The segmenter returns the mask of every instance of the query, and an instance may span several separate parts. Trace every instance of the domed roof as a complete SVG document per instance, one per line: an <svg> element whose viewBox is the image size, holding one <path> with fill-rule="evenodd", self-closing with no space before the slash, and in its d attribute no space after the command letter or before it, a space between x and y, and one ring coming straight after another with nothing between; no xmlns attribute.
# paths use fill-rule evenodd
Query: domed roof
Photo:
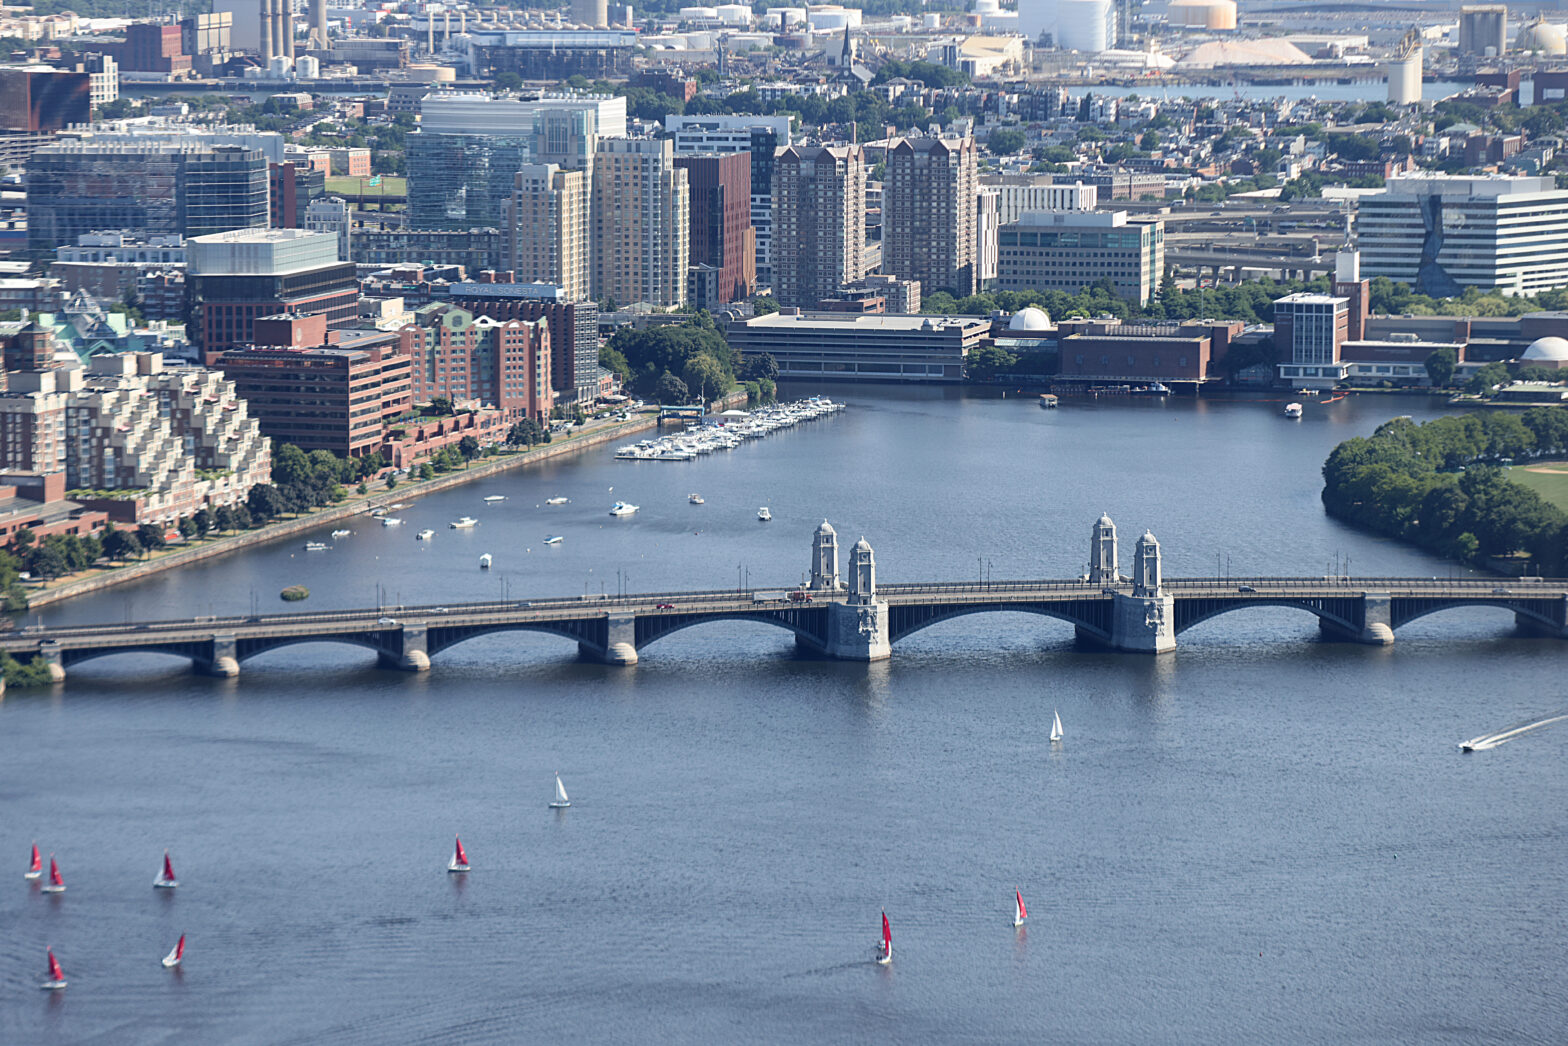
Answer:
<svg viewBox="0 0 1568 1046"><path fill-rule="evenodd" d="M1568 53L1568 40L1563 27L1538 20L1521 28L1514 43L1514 49L1528 52L1532 51L1558 55Z"/></svg>
<svg viewBox="0 0 1568 1046"><path fill-rule="evenodd" d="M825 518L817 530L818 535L833 536L836 532Z"/></svg>
<svg viewBox="0 0 1568 1046"><path fill-rule="evenodd" d="M854 547L854 551L871 551L871 547L868 542L863 536L860 539Z"/></svg>
<svg viewBox="0 0 1568 1046"><path fill-rule="evenodd" d="M1050 318L1045 311L1036 307L1030 306L1018 311L1012 316L1007 329L1013 331L1046 331L1050 329Z"/></svg>
<svg viewBox="0 0 1568 1046"><path fill-rule="evenodd" d="M1114 526L1113 522L1108 515L1102 515L1095 525L1105 527L1112 527Z"/></svg>
<svg viewBox="0 0 1568 1046"><path fill-rule="evenodd" d="M1521 358L1525 360L1536 361L1568 362L1568 339L1554 336L1547 336L1538 339L1530 344Z"/></svg>
<svg viewBox="0 0 1568 1046"><path fill-rule="evenodd" d="M1153 544L1157 545L1157 540L1152 533L1152 531L1146 530L1139 540L1139 544Z"/></svg>

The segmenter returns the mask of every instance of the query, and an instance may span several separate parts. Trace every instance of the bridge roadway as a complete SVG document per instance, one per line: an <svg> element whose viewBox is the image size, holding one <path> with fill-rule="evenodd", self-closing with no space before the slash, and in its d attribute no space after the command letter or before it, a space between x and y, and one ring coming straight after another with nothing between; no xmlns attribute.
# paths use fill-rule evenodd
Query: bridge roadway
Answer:
<svg viewBox="0 0 1568 1046"><path fill-rule="evenodd" d="M280 647L307 642L350 644L374 650L383 666L426 670L430 656L474 637L499 632L533 630L576 641L583 656L618 664L635 663L638 649L683 628L721 620L754 620L790 630L803 649L823 653L832 651L831 608L852 598L844 592L777 589L707 591L380 607L353 610L27 628L0 634L0 649L20 658L43 657L58 681L72 664L119 653L152 652L188 658L199 672L234 676L244 660ZM1175 634L1219 615L1258 606L1289 606L1316 615L1325 638L1371 643L1391 643L1394 630L1419 617L1460 606L1494 606L1512 612L1520 629L1532 634L1568 638L1568 579L1293 578L1202 578L1165 580L1161 589L1174 613ZM1073 625L1079 638L1093 645L1115 646L1117 602L1133 594L1131 583L1105 585L1074 579L877 585L874 596L890 643L945 620L976 613L1021 612L1057 618Z"/></svg>

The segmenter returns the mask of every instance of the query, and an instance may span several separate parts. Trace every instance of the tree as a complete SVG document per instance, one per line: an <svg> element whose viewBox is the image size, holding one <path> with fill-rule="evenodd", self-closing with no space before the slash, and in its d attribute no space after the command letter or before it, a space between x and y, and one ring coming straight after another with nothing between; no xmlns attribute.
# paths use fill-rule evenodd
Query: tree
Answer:
<svg viewBox="0 0 1568 1046"><path fill-rule="evenodd" d="M204 507L191 517L191 521L198 536L205 537L216 525L214 514Z"/></svg>
<svg viewBox="0 0 1568 1046"><path fill-rule="evenodd" d="M136 535L141 546L148 551L156 551L165 547L167 543L164 530L160 524L145 523L137 526Z"/></svg>
<svg viewBox="0 0 1568 1046"><path fill-rule="evenodd" d="M23 527L17 531L13 539L15 546L19 549L24 550L32 546L36 539L35 533L31 528Z"/></svg>
<svg viewBox="0 0 1568 1046"><path fill-rule="evenodd" d="M399 483L395 473L388 473L385 482L386 489L390 491L395 489Z"/></svg>
<svg viewBox="0 0 1568 1046"><path fill-rule="evenodd" d="M1432 385L1439 388L1447 387L1451 381L1457 362L1457 353L1453 348L1443 347L1433 351L1426 359L1425 366Z"/></svg>
<svg viewBox="0 0 1568 1046"><path fill-rule="evenodd" d="M521 421L514 423L508 431L507 442L512 445L531 446L542 441L544 436L543 428L538 421L532 418L526 418Z"/></svg>
<svg viewBox="0 0 1568 1046"><path fill-rule="evenodd" d="M178 523L178 528L182 536L187 539L195 537L197 533L197 529L194 522L190 517L180 519Z"/></svg>
<svg viewBox="0 0 1568 1046"><path fill-rule="evenodd" d="M479 456L481 448L477 439L471 435L463 435L458 444L458 449L463 458L470 461Z"/></svg>
<svg viewBox="0 0 1568 1046"><path fill-rule="evenodd" d="M779 367L775 357L771 353L763 352L747 358L744 367L745 377L750 380L766 379L772 381L776 381L779 375Z"/></svg>
<svg viewBox="0 0 1568 1046"><path fill-rule="evenodd" d="M44 544L30 551L25 560L29 574L51 579L70 572L70 567L62 553L54 545Z"/></svg>
<svg viewBox="0 0 1568 1046"><path fill-rule="evenodd" d="M730 383L723 367L709 352L699 352L687 361L682 373L682 379L688 389L696 389L701 400L706 402L711 394L716 394L727 389Z"/></svg>
<svg viewBox="0 0 1568 1046"><path fill-rule="evenodd" d="M666 370L655 384L655 398L662 404L678 405L687 403L690 393L684 381Z"/></svg>
<svg viewBox="0 0 1568 1046"><path fill-rule="evenodd" d="M227 506L220 506L214 514L214 525L220 533L230 532L236 529L235 517L232 509Z"/></svg>
<svg viewBox="0 0 1568 1046"><path fill-rule="evenodd" d="M274 485L260 484L251 489L247 496L246 506L254 519L262 523L269 521L285 512L286 504L280 492Z"/></svg>
<svg viewBox="0 0 1568 1046"><path fill-rule="evenodd" d="M142 546L135 533L116 529L110 529L103 540L103 552L111 559L123 560L140 555L143 551Z"/></svg>
<svg viewBox="0 0 1568 1046"><path fill-rule="evenodd" d="M1000 373L1006 373L1017 363L1018 357L1002 348L992 345L986 345L973 350L968 354L965 364L965 369L969 376L982 380L991 378Z"/></svg>
<svg viewBox="0 0 1568 1046"><path fill-rule="evenodd" d="M441 416L452 415L454 411L452 400L448 397L437 396L431 399L427 412L433 416Z"/></svg>
<svg viewBox="0 0 1568 1046"><path fill-rule="evenodd" d="M987 145L992 152L998 155L1011 155L1019 153L1023 148L1027 141L1025 133L1021 130L1013 129L999 129L991 132L987 139Z"/></svg>
<svg viewBox="0 0 1568 1046"><path fill-rule="evenodd" d="M506 71L496 75L494 79L495 87L500 91L518 91L522 86L522 80L520 75L514 72Z"/></svg>
<svg viewBox="0 0 1568 1046"><path fill-rule="evenodd" d="M422 480L429 480L434 478L434 471L431 465L427 463L421 465L419 471L419 478Z"/></svg>
<svg viewBox="0 0 1568 1046"><path fill-rule="evenodd" d="M1510 377L1507 367L1501 363L1488 363L1475 372L1468 384L1467 389L1470 393L1483 396L1490 392L1494 386L1504 384L1509 381Z"/></svg>
<svg viewBox="0 0 1568 1046"><path fill-rule="evenodd" d="M755 315L761 316L778 312L781 307L777 299L768 295L755 298L752 303Z"/></svg>

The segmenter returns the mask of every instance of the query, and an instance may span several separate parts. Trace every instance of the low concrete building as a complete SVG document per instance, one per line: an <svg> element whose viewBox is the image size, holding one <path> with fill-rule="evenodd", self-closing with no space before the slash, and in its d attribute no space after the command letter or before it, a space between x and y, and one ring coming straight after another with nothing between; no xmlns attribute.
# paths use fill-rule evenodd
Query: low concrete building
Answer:
<svg viewBox="0 0 1568 1046"><path fill-rule="evenodd" d="M803 378L850 381L960 382L967 353L980 345L990 330L990 321L984 318L879 314L803 313L792 308L731 323L726 332L730 344L744 354L770 353L779 364L781 378Z"/></svg>
<svg viewBox="0 0 1568 1046"><path fill-rule="evenodd" d="M1055 211L1024 213L1017 222L1002 227L999 234L997 289L1011 291L1055 290L1073 294L1106 279L1118 297L1143 306L1157 290L1164 271L1164 225L1160 219L1129 218L1126 211Z"/></svg>

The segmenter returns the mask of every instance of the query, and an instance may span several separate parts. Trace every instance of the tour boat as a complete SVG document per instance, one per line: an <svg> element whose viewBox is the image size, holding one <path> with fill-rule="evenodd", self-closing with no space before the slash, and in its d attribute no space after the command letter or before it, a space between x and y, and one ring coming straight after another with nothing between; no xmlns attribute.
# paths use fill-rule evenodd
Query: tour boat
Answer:
<svg viewBox="0 0 1568 1046"><path fill-rule="evenodd" d="M568 504L570 500L569 498L561 496L557 496L546 499L545 504L555 506Z"/></svg>
<svg viewBox="0 0 1568 1046"><path fill-rule="evenodd" d="M400 526L403 522L400 518L394 517L382 517L381 522L384 527L389 527Z"/></svg>
<svg viewBox="0 0 1568 1046"><path fill-rule="evenodd" d="M480 568L483 570L487 570L491 568L492 562L492 556L489 552L481 555L479 562Z"/></svg>
<svg viewBox="0 0 1568 1046"><path fill-rule="evenodd" d="M569 807L571 804L558 773L555 776L555 799L549 803L549 807L560 809Z"/></svg>
<svg viewBox="0 0 1568 1046"><path fill-rule="evenodd" d="M507 496L503 495L490 495L483 498L486 503L495 503L507 500Z"/></svg>
<svg viewBox="0 0 1568 1046"><path fill-rule="evenodd" d="M772 518L770 510L766 505L758 509L757 519L764 522L771 521Z"/></svg>
<svg viewBox="0 0 1568 1046"><path fill-rule="evenodd" d="M456 521L449 523L449 527L453 529L472 529L478 522L475 518L465 516Z"/></svg>
<svg viewBox="0 0 1568 1046"><path fill-rule="evenodd" d="M1026 906L1022 900L1020 891L1015 890L1015 917L1013 922L1014 928L1023 926L1028 917Z"/></svg>
<svg viewBox="0 0 1568 1046"><path fill-rule="evenodd" d="M46 981L40 984L40 988L44 990L59 990L68 986L59 964L52 952L52 948L48 948L47 952L48 972Z"/></svg>
<svg viewBox="0 0 1568 1046"><path fill-rule="evenodd" d="M688 495L688 502L695 505L701 505L706 503L704 499L700 494L692 493Z"/></svg>
<svg viewBox="0 0 1568 1046"><path fill-rule="evenodd" d="M422 541L428 541L432 539L435 533L433 529L427 528L418 532L415 539Z"/></svg>
<svg viewBox="0 0 1568 1046"><path fill-rule="evenodd" d="M42 877L42 863L40 853L36 843L33 843L31 853L31 858L27 872L24 873L24 879L29 880L36 880Z"/></svg>
<svg viewBox="0 0 1568 1046"><path fill-rule="evenodd" d="M624 516L629 516L635 513L639 510L639 506L634 505L620 501L617 501L609 512L611 516L619 517Z"/></svg>
<svg viewBox="0 0 1568 1046"><path fill-rule="evenodd" d="M324 543L318 542L307 542L303 548L309 552L317 552L329 550L330 546Z"/></svg>
<svg viewBox="0 0 1568 1046"><path fill-rule="evenodd" d="M468 872L471 868L459 836L455 838L455 849L454 854L448 865L448 872L453 873Z"/></svg>
<svg viewBox="0 0 1568 1046"><path fill-rule="evenodd" d="M1284 409L1284 415L1288 418L1301 418L1303 415L1303 406L1298 402L1287 403Z"/></svg>
<svg viewBox="0 0 1568 1046"><path fill-rule="evenodd" d="M1059 712L1053 712L1053 723L1050 736L1051 742L1061 742L1063 735L1063 731L1059 715Z"/></svg>
<svg viewBox="0 0 1568 1046"><path fill-rule="evenodd" d="M53 854L50 855L49 882L41 888L41 892L48 893L63 893L66 889Z"/></svg>
<svg viewBox="0 0 1568 1046"><path fill-rule="evenodd" d="M882 931L881 940L877 943L876 962L881 965L887 965L891 963L893 954L889 921L884 909L882 913Z"/></svg>
<svg viewBox="0 0 1568 1046"><path fill-rule="evenodd" d="M182 933L176 945L168 955L163 958L162 965L166 968L172 968L180 966L183 958L183 952L185 945L185 935Z"/></svg>
<svg viewBox="0 0 1568 1046"><path fill-rule="evenodd" d="M155 888L175 888L180 885L175 876L167 849L164 854L161 873L154 883Z"/></svg>
<svg viewBox="0 0 1568 1046"><path fill-rule="evenodd" d="M334 538L339 538L348 536L353 532L348 529L338 529L331 532L331 536Z"/></svg>

